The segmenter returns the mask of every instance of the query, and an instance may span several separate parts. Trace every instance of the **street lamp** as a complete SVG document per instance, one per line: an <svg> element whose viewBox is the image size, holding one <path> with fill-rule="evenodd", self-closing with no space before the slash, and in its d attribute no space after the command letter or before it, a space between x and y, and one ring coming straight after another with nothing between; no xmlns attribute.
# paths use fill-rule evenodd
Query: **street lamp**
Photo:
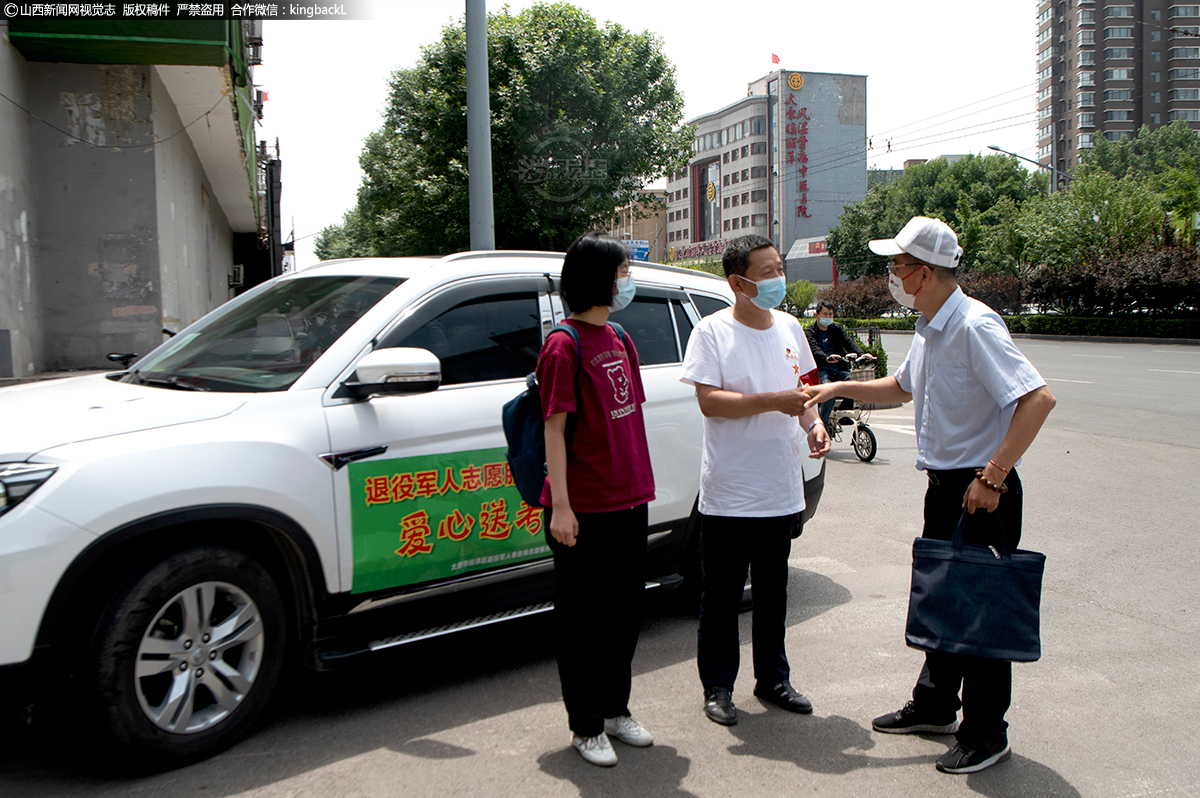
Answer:
<svg viewBox="0 0 1200 798"><path fill-rule="evenodd" d="M1060 171L1051 165L1042 163L1003 149L988 144L988 149L992 150L1026 161L1044 169L1048 169L1065 182L1069 182L1070 176ZM1057 183L1056 179L1051 184L1048 192L1052 193Z"/></svg>

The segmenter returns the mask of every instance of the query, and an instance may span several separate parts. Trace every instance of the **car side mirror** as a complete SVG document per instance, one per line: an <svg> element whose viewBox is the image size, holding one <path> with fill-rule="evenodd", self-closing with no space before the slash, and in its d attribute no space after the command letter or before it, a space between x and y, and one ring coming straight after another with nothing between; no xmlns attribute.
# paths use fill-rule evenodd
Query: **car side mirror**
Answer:
<svg viewBox="0 0 1200 798"><path fill-rule="evenodd" d="M354 374L343 385L355 399L365 399L376 394L390 395L423 393L435 390L440 386L441 378L440 362L436 355L425 349L400 347L373 350L358 362Z"/></svg>

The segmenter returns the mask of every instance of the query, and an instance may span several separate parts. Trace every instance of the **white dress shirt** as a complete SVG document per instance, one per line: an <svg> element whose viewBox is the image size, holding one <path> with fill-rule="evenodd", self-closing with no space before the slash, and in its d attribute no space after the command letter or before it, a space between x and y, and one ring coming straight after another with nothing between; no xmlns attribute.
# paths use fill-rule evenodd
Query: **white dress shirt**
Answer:
<svg viewBox="0 0 1200 798"><path fill-rule="evenodd" d="M959 287L930 320L923 315L916 323L914 339L909 352L895 375L900 387L913 396L917 444L917 468L938 470L983 467L993 457L1008 431L1019 398L1047 384L1025 356L1018 350L1001 318L986 305L965 295Z"/></svg>

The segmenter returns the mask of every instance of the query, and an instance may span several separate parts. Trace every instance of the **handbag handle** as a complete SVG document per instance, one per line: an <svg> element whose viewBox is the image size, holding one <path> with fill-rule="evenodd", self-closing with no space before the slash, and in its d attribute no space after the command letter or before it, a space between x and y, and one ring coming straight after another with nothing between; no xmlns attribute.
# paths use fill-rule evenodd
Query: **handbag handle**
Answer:
<svg viewBox="0 0 1200 798"><path fill-rule="evenodd" d="M1011 559L1011 550L1008 543L1002 520L999 516L995 515L995 521L1000 530L999 547L988 546L998 558ZM964 546L966 521L969 516L965 508L956 526L952 540L953 550L957 553L961 552Z"/></svg>

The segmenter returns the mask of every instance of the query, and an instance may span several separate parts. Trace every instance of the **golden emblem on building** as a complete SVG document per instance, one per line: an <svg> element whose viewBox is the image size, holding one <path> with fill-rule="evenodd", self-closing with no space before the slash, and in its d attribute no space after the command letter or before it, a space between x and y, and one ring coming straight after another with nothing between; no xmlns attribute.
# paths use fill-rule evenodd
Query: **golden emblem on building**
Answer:
<svg viewBox="0 0 1200 798"><path fill-rule="evenodd" d="M707 185L706 190L706 194L707 200L711 202L715 199L716 195L716 187L714 182L710 181Z"/></svg>
<svg viewBox="0 0 1200 798"><path fill-rule="evenodd" d="M790 73L787 80L788 86L791 90L799 90L803 88L804 83L804 79L802 75L798 73Z"/></svg>

